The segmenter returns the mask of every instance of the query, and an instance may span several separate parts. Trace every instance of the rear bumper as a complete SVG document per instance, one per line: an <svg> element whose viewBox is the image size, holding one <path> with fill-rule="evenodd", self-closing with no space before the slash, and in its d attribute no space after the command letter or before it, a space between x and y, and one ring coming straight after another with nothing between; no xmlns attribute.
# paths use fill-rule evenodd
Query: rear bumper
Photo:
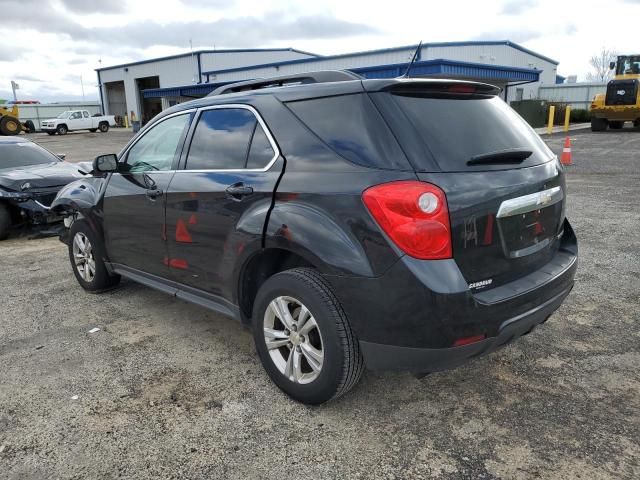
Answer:
<svg viewBox="0 0 640 480"><path fill-rule="evenodd" d="M489 289L471 292L454 260L422 261L404 256L380 278L326 276L342 305L359 340L367 367L376 370L405 370L422 373L452 368L476 356L488 353L544 322L559 306L572 289L577 268L577 242L570 224L566 221L560 249L548 263L518 280ZM483 335L487 340L459 347L454 347L457 340Z"/></svg>
<svg viewBox="0 0 640 480"><path fill-rule="evenodd" d="M455 368L473 358L488 354L502 346L530 332L538 325L545 322L554 311L558 308L569 293L572 287L567 289L535 309L502 322L497 336L465 346L435 349L394 346L361 341L360 345L367 367L372 370L392 370L407 371L415 373L428 373Z"/></svg>

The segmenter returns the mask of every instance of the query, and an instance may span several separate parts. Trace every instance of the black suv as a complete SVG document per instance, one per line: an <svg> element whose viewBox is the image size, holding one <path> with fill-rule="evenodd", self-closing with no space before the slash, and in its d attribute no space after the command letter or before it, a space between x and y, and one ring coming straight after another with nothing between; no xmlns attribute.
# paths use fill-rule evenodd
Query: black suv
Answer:
<svg viewBox="0 0 640 480"><path fill-rule="evenodd" d="M208 97L171 107L156 117L117 155L103 155L94 160L94 175L66 186L54 202L54 208L69 217L70 230L64 235L76 279L88 291L102 291L118 284L120 275L235 318L252 328L261 362L276 385L298 401L316 405L346 393L359 379L364 366L374 370L395 369L421 374L453 367L513 340L546 321L572 289L577 263L577 241L565 214L565 180L561 165L540 138L498 95L497 87L468 81L413 79L366 80L346 72L318 72L311 74L241 83L219 88Z"/></svg>

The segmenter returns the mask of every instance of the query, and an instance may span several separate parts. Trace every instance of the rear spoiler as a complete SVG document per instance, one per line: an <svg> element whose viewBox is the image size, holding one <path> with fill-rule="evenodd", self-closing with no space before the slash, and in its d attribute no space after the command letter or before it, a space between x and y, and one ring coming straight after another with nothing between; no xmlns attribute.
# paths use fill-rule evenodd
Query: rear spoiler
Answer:
<svg viewBox="0 0 640 480"><path fill-rule="evenodd" d="M377 80L369 80L363 81L364 88L368 91L386 91L403 95L422 95L440 97L491 97L499 95L503 89L496 86L485 83L461 80L445 79L437 79L395 78L397 79Z"/></svg>

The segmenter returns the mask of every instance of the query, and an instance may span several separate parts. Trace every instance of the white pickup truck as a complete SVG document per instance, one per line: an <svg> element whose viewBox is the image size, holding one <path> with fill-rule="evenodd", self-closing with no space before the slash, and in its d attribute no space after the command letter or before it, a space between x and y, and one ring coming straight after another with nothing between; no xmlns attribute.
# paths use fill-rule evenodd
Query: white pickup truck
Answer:
<svg viewBox="0 0 640 480"><path fill-rule="evenodd" d="M87 110L71 110L63 112L55 118L44 120L40 122L41 130L51 135L57 134L64 135L70 131L83 130L88 130L92 132L99 130L104 133L108 131L110 126L115 126L115 119L113 115L91 116Z"/></svg>

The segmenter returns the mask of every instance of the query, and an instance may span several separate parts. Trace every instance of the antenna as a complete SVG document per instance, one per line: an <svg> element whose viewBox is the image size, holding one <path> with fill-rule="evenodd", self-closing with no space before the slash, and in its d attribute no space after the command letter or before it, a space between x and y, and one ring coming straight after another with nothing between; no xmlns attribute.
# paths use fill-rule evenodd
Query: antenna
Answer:
<svg viewBox="0 0 640 480"><path fill-rule="evenodd" d="M418 55L420 52L422 44L422 40L421 39L416 49L410 62L404 75L403 76L404 78L408 78L410 73L410 71L413 65L417 59Z"/></svg>

